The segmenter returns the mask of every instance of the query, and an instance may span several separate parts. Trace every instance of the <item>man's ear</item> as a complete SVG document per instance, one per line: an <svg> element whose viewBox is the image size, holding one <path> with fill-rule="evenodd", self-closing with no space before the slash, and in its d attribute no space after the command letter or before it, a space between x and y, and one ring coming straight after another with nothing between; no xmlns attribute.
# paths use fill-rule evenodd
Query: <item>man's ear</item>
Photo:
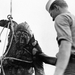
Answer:
<svg viewBox="0 0 75 75"><path fill-rule="evenodd" d="M59 10L59 6L58 5L54 5L54 8L57 10Z"/></svg>

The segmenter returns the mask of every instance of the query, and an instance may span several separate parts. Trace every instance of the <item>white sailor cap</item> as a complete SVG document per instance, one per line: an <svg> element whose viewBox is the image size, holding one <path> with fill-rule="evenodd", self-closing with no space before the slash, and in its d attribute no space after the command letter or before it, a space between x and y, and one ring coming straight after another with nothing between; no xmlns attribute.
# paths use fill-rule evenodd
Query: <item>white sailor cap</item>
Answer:
<svg viewBox="0 0 75 75"><path fill-rule="evenodd" d="M51 5L55 0L49 0L46 5L46 9L49 13L49 9Z"/></svg>

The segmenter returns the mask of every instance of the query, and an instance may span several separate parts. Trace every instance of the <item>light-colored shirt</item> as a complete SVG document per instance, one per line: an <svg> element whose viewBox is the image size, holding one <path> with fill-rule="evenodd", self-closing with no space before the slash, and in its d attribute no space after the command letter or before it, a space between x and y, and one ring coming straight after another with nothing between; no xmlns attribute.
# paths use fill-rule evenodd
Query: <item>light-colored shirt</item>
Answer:
<svg viewBox="0 0 75 75"><path fill-rule="evenodd" d="M72 52L74 50L75 53L75 16L68 12L67 13L63 13L59 15L55 18L55 27L57 34L57 39L59 45L61 41L62 40L66 40L72 43Z"/></svg>

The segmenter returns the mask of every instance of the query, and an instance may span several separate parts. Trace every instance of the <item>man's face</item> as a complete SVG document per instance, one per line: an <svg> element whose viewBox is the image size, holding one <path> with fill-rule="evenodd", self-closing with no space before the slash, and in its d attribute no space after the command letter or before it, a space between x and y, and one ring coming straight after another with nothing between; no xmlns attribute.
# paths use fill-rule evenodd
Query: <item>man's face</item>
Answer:
<svg viewBox="0 0 75 75"><path fill-rule="evenodd" d="M54 9L49 11L50 15L53 19L53 22L59 13L59 10L58 12L56 8Z"/></svg>
<svg viewBox="0 0 75 75"><path fill-rule="evenodd" d="M16 44L17 43L21 45L23 45L24 43L24 45L28 44L30 38L28 34L24 31L17 31L15 37Z"/></svg>

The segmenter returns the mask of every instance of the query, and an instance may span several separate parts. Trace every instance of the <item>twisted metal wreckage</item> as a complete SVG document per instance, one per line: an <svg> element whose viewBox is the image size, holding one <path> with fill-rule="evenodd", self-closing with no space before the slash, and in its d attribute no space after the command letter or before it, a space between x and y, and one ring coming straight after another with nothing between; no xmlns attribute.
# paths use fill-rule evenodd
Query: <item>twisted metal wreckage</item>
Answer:
<svg viewBox="0 0 75 75"><path fill-rule="evenodd" d="M10 5L11 5L10 8L10 15L7 16L8 20L0 20L0 26L4 27L3 28L0 34L0 37L2 32L3 32L4 28L6 28L10 29L10 31L8 39L8 44L6 49L4 53L3 53L0 62L1 60L1 75L32 75L33 73L33 67L37 68L34 66L38 64L40 66L39 64L43 65L43 61L44 62L48 64L55 65L56 63L56 61L57 59L53 57L49 57L43 53L37 41L38 40L35 40L34 36L31 32L31 30L27 29L29 30L25 29L29 27L26 26L29 25L25 22L20 24L18 24L14 21L11 19L13 19L12 16L12 0L11 0Z"/></svg>

